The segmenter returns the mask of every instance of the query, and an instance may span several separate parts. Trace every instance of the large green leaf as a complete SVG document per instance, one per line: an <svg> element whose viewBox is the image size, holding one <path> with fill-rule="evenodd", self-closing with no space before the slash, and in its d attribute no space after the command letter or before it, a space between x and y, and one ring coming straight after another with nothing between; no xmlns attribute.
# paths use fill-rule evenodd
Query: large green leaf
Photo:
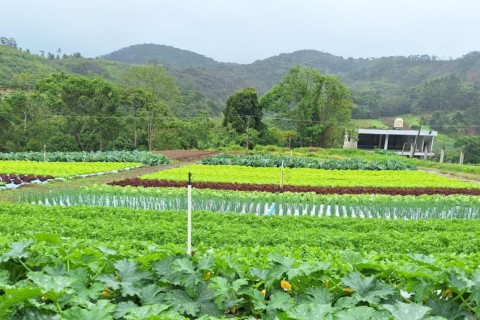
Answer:
<svg viewBox="0 0 480 320"><path fill-rule="evenodd" d="M41 272L29 272L27 275L28 278L40 288L41 288L43 292L48 292L52 291L58 293L65 291L75 281L72 279L67 277L61 276L52 277L52 276L45 274Z"/></svg>
<svg viewBox="0 0 480 320"><path fill-rule="evenodd" d="M394 305L382 305L382 307L390 312L395 320L421 320L425 319L430 312L431 308L420 305L421 304L413 303L408 304L406 303L398 302Z"/></svg>
<svg viewBox="0 0 480 320"><path fill-rule="evenodd" d="M131 308L125 316L124 318L128 320L147 319L152 318L157 319L161 319L160 315L165 311L169 309L170 307L169 305L163 304L154 304L146 306L136 307Z"/></svg>
<svg viewBox="0 0 480 320"><path fill-rule="evenodd" d="M164 302L165 300L165 288L161 287L158 286L154 284L151 284L144 287L140 288L137 294L140 300L140 302L143 306L147 305L160 304Z"/></svg>
<svg viewBox="0 0 480 320"><path fill-rule="evenodd" d="M334 310L331 305L327 304L307 303L309 304L302 304L295 307L291 310L287 310L287 314L290 319L301 320L307 319L312 320L329 320L333 319ZM358 319L356 318L349 318L352 319Z"/></svg>
<svg viewBox="0 0 480 320"><path fill-rule="evenodd" d="M181 290L169 290L166 295L166 301L172 306L174 310L182 314L195 317L199 315L200 309L200 303L193 299L185 292Z"/></svg>
<svg viewBox="0 0 480 320"><path fill-rule="evenodd" d="M84 268L77 268L66 273L73 281L71 287L75 290L76 294L76 299L87 302L88 301L97 299L101 295L101 291L105 288L104 284L97 282L90 283L90 276Z"/></svg>
<svg viewBox="0 0 480 320"><path fill-rule="evenodd" d="M115 309L114 305L109 303L108 301L103 300L95 304L91 305L88 309L84 309L77 306L73 307L62 313L61 319L70 320L78 320L82 319L97 320L108 320L113 319L112 315Z"/></svg>
<svg viewBox="0 0 480 320"><path fill-rule="evenodd" d="M305 292L308 296L308 298L309 302L313 303L324 304L330 304L333 302L334 298L333 294L327 289L323 287L312 287L306 289Z"/></svg>
<svg viewBox="0 0 480 320"><path fill-rule="evenodd" d="M353 297L359 301L363 301L372 304L377 304L381 301L387 299L391 295L395 293L395 290L392 286L381 283L372 276L368 277L363 276L360 272L352 272L347 276L342 278L343 284L350 288L354 292Z"/></svg>
<svg viewBox="0 0 480 320"><path fill-rule="evenodd" d="M147 271L138 269L137 264L126 259L118 261L114 263L115 269L117 273L115 276L110 274L104 274L97 277L98 280L102 282L106 285L114 290L121 289L121 295L125 297L130 296L137 294L139 289L141 286L141 281L151 276L151 273Z"/></svg>
<svg viewBox="0 0 480 320"><path fill-rule="evenodd" d="M370 320L374 319L376 313L377 313L375 309L370 307L364 306L361 306L357 307L353 307L346 310L338 311L340 312L335 313L334 319L337 320L353 320L351 319L360 320Z"/></svg>
<svg viewBox="0 0 480 320"><path fill-rule="evenodd" d="M172 265L172 272L179 275L178 282L174 284L180 285L185 287L187 292L192 295L192 296L196 294L196 290L198 285L202 280L201 274L196 270L194 265L191 259L183 258L185 259L177 259Z"/></svg>
<svg viewBox="0 0 480 320"><path fill-rule="evenodd" d="M26 300L38 297L42 295L42 292L40 288L23 287L25 288L10 288L12 289L2 288L4 294L0 296L0 315L5 313L11 307L21 303Z"/></svg>
<svg viewBox="0 0 480 320"><path fill-rule="evenodd" d="M31 255L30 254L29 252L24 250L27 248L31 245L31 241L23 241L19 242L12 242L10 251L9 251L5 253L0 256L0 262L5 262L11 259L20 259L27 258Z"/></svg>
<svg viewBox="0 0 480 320"><path fill-rule="evenodd" d="M475 319L474 315L469 312L465 309L458 303L454 301L449 300L433 299L429 299L425 305L432 309L432 315L441 316L450 320L458 320L471 319Z"/></svg>

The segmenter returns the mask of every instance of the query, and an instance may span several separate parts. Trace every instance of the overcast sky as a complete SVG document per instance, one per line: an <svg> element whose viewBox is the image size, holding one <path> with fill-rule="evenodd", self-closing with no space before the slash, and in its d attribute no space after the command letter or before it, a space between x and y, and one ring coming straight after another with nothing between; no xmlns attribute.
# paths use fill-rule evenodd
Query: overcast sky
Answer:
<svg viewBox="0 0 480 320"><path fill-rule="evenodd" d="M223 62L249 63L275 55L303 49L313 49L344 57L365 58L386 56L423 54L434 55L444 59L460 57L472 51L480 51L480 0L237 0L38 0L0 0L0 36L13 37L22 48L37 54L40 50L56 52L59 47L65 53L79 52L85 57L96 57L134 44L151 43L168 45L202 54Z"/></svg>

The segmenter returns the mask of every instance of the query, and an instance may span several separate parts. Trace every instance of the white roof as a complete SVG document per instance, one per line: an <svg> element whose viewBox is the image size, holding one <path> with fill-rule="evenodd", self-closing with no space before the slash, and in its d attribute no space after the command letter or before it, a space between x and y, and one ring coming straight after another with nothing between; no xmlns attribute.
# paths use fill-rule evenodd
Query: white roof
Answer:
<svg viewBox="0 0 480 320"><path fill-rule="evenodd" d="M398 135L415 136L418 134L418 130L404 130L382 129L358 129L358 133L361 134L382 135ZM420 136L437 136L438 132L437 131L429 130L421 130L420 132Z"/></svg>

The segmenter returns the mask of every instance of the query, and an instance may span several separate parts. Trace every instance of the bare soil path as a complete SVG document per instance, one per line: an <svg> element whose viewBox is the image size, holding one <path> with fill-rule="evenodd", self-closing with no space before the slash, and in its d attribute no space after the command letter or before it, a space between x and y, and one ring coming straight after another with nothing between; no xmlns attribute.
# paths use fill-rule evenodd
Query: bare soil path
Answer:
<svg viewBox="0 0 480 320"><path fill-rule="evenodd" d="M462 181L469 182L477 184L480 184L480 177L477 176L479 175L467 174L462 174L460 173L456 174L452 174L439 171L434 169L428 168L418 168L417 170L426 172L453 179L461 180Z"/></svg>

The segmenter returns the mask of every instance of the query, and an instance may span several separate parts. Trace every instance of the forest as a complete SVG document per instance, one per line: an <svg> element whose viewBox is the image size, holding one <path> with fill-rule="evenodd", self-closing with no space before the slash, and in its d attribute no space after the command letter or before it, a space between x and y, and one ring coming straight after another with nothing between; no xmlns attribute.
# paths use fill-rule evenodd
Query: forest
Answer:
<svg viewBox="0 0 480 320"><path fill-rule="evenodd" d="M323 52L304 50L273 57L246 65L219 62L195 53L166 46L147 44L128 47L95 59L85 58L78 52L68 56L61 51L36 54L20 48L14 39L2 37L0 47L0 136L4 142L0 148L2 152L51 150L78 151L101 150L124 150L197 149L216 148L234 145L251 148L257 145L339 147L344 133L355 129L354 119L373 119L408 114L420 116L424 125L454 138L458 145L476 149L480 130L480 52L472 52L458 59L443 60L425 55L420 56L359 59L337 57Z"/></svg>

